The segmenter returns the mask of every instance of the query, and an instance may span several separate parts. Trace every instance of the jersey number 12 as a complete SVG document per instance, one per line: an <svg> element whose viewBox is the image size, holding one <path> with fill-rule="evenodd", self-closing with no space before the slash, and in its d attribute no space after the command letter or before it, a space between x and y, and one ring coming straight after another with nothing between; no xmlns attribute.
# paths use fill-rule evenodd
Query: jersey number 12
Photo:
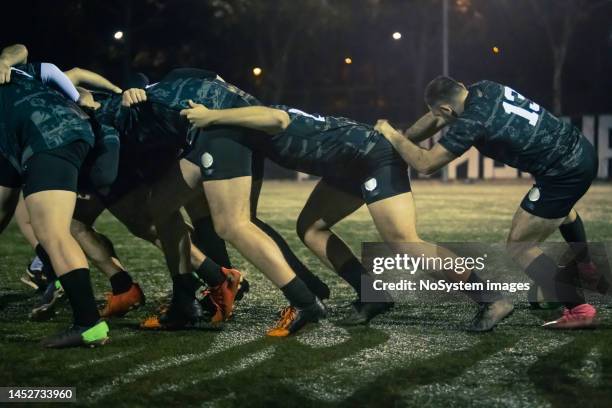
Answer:
<svg viewBox="0 0 612 408"><path fill-rule="evenodd" d="M539 117L540 107L539 105L533 102L530 103L528 109L523 108L509 102L520 102L524 101L525 97L520 94L512 89L506 86L504 92L504 97L508 102L505 101L502 103L504 109L507 114L514 114L519 116L527 120L531 126L535 126L537 123Z"/></svg>

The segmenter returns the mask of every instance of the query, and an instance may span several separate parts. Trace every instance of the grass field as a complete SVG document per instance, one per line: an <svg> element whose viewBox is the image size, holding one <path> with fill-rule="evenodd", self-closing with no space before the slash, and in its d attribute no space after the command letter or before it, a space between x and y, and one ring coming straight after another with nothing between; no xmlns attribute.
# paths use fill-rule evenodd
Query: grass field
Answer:
<svg viewBox="0 0 612 408"><path fill-rule="evenodd" d="M606 302L597 300L604 325L590 332L549 332L538 327L545 315L529 310L525 302L519 302L515 313L492 333L472 336L462 331L462 325L475 311L468 302L431 305L400 305L365 328L345 329L333 324L346 312L352 292L301 245L294 232L294 222L313 184L269 182L264 185L259 215L286 237L299 257L332 287L329 319L296 337L281 339L265 338L265 329L274 323L276 309L284 305L281 293L232 250L234 264L247 273L253 289L238 306L235 319L221 331L141 332L136 328L140 319L153 312L170 285L160 253L151 246L130 236L113 218L105 214L97 226L113 240L118 253L148 295L148 305L122 319L110 321L112 341L106 348L44 351L36 344L42 337L69 325L69 309L65 306L53 322L31 323L26 317L36 298L18 279L32 254L13 224L0 239L0 386L76 386L78 405L115 406L303 406L534 407L611 407L612 399L612 310ZM528 183L441 184L416 181L413 186L418 212L418 227L424 239L441 242L454 241L503 242L514 210L529 187ZM591 241L612 241L612 184L595 185L578 206ZM338 232L358 251L361 241L379 240L365 208L337 226ZM100 273L92 272L98 299L110 288ZM551 240L561 240L557 234Z"/></svg>

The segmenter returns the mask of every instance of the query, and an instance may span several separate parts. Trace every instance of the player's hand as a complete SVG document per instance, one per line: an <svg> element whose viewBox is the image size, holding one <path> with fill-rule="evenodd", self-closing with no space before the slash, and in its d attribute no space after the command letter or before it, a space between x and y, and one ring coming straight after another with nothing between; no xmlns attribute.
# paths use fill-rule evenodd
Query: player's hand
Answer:
<svg viewBox="0 0 612 408"><path fill-rule="evenodd" d="M212 111L203 105L195 103L191 100L188 101L190 108L181 110L180 115L184 117L193 125L197 127L206 127L210 125L213 118Z"/></svg>
<svg viewBox="0 0 612 408"><path fill-rule="evenodd" d="M374 128L377 131L383 134L384 135L388 133L394 132L395 130L386 119L382 119L378 120Z"/></svg>
<svg viewBox="0 0 612 408"><path fill-rule="evenodd" d="M92 93L85 89L79 87L78 89L80 97L76 104L84 108L89 108L95 110L99 109L101 105L100 103L95 101L93 97Z"/></svg>
<svg viewBox="0 0 612 408"><path fill-rule="evenodd" d="M4 84L10 82L11 74L11 66L5 63L4 61L0 60L0 84Z"/></svg>
<svg viewBox="0 0 612 408"><path fill-rule="evenodd" d="M123 92L122 101L122 106L129 107L135 104L144 103L147 99L146 92L144 89L136 88L132 88Z"/></svg>

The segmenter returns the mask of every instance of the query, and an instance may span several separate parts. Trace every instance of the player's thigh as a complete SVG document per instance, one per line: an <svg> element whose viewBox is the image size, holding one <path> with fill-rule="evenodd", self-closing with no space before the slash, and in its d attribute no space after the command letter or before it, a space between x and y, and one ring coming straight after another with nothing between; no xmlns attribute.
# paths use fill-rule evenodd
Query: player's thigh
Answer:
<svg viewBox="0 0 612 408"><path fill-rule="evenodd" d="M416 228L416 210L413 197L411 191L373 202L368 204L368 209L376 227L383 240L387 242L419 242L420 240Z"/></svg>
<svg viewBox="0 0 612 408"><path fill-rule="evenodd" d="M328 229L360 208L364 203L358 184L344 185L342 188L336 183L324 180L320 180L316 185L309 197L298 218L297 225L297 231L299 236L303 239L307 231L314 229L322 230Z"/></svg>
<svg viewBox="0 0 612 408"><path fill-rule="evenodd" d="M192 222L194 222L198 220L206 217L210 217L210 211L206 197L202 189L197 191L189 201L185 203L184 208Z"/></svg>
<svg viewBox="0 0 612 408"><path fill-rule="evenodd" d="M62 235L70 232L70 224L73 216L76 203L76 195L79 168L90 147L85 142L77 141L55 149L33 155L26 163L23 192L25 201L33 228L38 239L42 240L49 236Z"/></svg>
<svg viewBox="0 0 612 408"><path fill-rule="evenodd" d="M420 242L416 229L416 210L406 166L402 163L397 165L389 165L378 168L371 172L370 177L366 179L362 186L362 193L374 222L382 238L387 242Z"/></svg>
<svg viewBox="0 0 612 408"><path fill-rule="evenodd" d="M47 190L33 193L25 197L26 206L30 215L31 223L37 238L42 241L58 238L70 233L70 226L76 201L76 192L63 190Z"/></svg>
<svg viewBox="0 0 612 408"><path fill-rule="evenodd" d="M528 265L533 259L541 254L538 244L542 242L558 229L559 225L563 222L564 218L549 219L540 217L530 213L519 207L513 217L511 229L508 236L506 245L509 253L515 261L524 266Z"/></svg>
<svg viewBox="0 0 612 408"><path fill-rule="evenodd" d="M221 180L212 180L203 182L203 187L209 206L211 216L216 233L223 239L232 243L241 234L246 232L251 222L251 205L250 200L252 184L252 180L251 176L247 176Z"/></svg>
<svg viewBox="0 0 612 408"><path fill-rule="evenodd" d="M162 218L166 215L170 214L179 209L195 195L199 187L200 175L199 167L188 161L182 158L171 166L160 179L154 182L151 186L151 191L149 201L149 208L154 218Z"/></svg>
<svg viewBox="0 0 612 408"><path fill-rule="evenodd" d="M552 219L539 217L539 216L532 214L519 207L513 217L511 228L508 238L508 243L529 242L537 243L543 241L556 231L566 217Z"/></svg>

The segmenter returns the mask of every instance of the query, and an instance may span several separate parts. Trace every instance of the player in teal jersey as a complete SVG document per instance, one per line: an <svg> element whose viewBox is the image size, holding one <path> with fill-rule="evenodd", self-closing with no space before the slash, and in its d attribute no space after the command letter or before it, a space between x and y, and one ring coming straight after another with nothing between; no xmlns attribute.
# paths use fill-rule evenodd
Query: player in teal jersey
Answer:
<svg viewBox="0 0 612 408"><path fill-rule="evenodd" d="M13 46L4 49L0 55L0 230L4 229L12 217L20 191L22 191L33 229L41 247L45 249L72 306L74 323L68 330L45 339L42 345L54 348L105 344L108 339L108 326L101 320L97 310L90 281L87 261L81 249L70 233L70 224L76 200L77 180L80 168L94 142L95 137L87 117L76 104L78 93L73 86L62 94L51 88L55 86L63 87L71 82L53 64L37 64L21 65L16 70L12 66L26 63L27 51L24 46ZM65 95L71 96L71 101Z"/></svg>
<svg viewBox="0 0 612 408"><path fill-rule="evenodd" d="M384 292L365 300L364 292L372 295L373 279L345 243L330 229L365 203L382 238L393 247L416 256L455 258L455 254L445 248L422 241L416 231L416 216L406 164L385 138L371 126L346 118L309 114L288 106L254 107L216 110L192 103L192 108L182 112L194 125L201 128L224 125L241 126L269 133L252 137L249 142L252 149L263 152L270 159L287 168L322 177L310 197L297 222L298 234L306 245L328 266L333 269L354 288L359 296L352 313L343 323L353 325L366 323L372 318L388 309L392 305ZM489 331L513 310L512 304L498 292L485 290L464 292L482 306L468 328L473 331ZM452 270L444 270L445 276L454 281L480 282L474 271L459 274ZM204 171L215 171L214 159L204 164ZM398 243L412 243L408 247L394 245Z"/></svg>
<svg viewBox="0 0 612 408"><path fill-rule="evenodd" d="M596 312L594 307L586 303L583 294L572 285L567 283L555 262L537 246L558 229L573 251L583 278L599 280L586 245L586 234L580 217L574 208L577 201L586 193L597 173L598 162L593 146L574 126L556 117L536 103L528 99L511 88L491 81L481 81L467 87L451 78L439 76L426 87L425 100L431 111L416 123L422 131L416 137L408 138L396 131L385 121L380 121L377 127L394 146L406 161L419 172L433 173L474 146L484 155L533 175L536 183L522 201L514 216L507 242L507 250L550 299L561 301L566 307L562 317L544 325L549 328L585 328L593 326ZM429 151L414 144L434 134L447 125L447 131Z"/></svg>

